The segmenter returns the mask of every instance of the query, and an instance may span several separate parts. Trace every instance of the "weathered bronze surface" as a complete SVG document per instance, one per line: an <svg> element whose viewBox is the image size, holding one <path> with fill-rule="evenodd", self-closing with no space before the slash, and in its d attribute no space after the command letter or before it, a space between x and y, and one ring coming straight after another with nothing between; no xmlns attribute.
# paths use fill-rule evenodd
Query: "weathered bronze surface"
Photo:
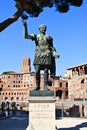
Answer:
<svg viewBox="0 0 87 130"><path fill-rule="evenodd" d="M33 63L35 67L36 73L36 86L35 90L34 90L31 92L30 93L34 95L34 94L36 95L40 94L38 95L47 95L47 92L49 96L50 91L47 87L48 81L48 72L50 69L50 74L53 78L55 75L56 71L55 58L57 58L60 56L56 53L56 49L53 46L53 39L50 35L46 34L46 32L47 26L43 24L39 26L39 28L40 34L28 34L28 32L26 20L21 21L23 22L24 28L24 37L27 39L32 39L30 40L35 41L36 47L34 61L34 63ZM44 91L43 93L41 92L38 93L35 91L40 90L40 71L43 70L44 72ZM53 95L53 91L51 94Z"/></svg>

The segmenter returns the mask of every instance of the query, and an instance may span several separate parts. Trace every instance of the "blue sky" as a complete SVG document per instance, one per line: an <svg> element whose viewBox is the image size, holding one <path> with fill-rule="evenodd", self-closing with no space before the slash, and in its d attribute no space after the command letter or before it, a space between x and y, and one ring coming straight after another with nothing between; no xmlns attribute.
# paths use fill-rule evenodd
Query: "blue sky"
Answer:
<svg viewBox="0 0 87 130"><path fill-rule="evenodd" d="M79 7L74 7L70 6L70 10L66 13L60 13L55 11L55 8L51 9L47 8L36 18L28 18L27 22L28 24L28 29L30 34L35 33L39 33L38 28L39 25L42 24L46 24L47 26L47 34L49 34L53 37L54 41L54 46L60 56L60 58L58 59L56 59L56 74L64 76L65 71L69 68L79 64L87 63L87 1L85 0L84 0L82 6L78 8ZM23 32L24 27L23 29L21 18L19 18L17 22L14 23L3 31L3 32L0 33L0 59L0 74L5 71L11 71L20 72L21 68L22 61L23 57L30 57L31 59L31 65L32 71L34 71L33 60L34 60L35 46L34 42L33 41L24 39ZM16 8L14 6L14 1L12 0L2 0L0 3L0 22L13 15L16 10Z"/></svg>

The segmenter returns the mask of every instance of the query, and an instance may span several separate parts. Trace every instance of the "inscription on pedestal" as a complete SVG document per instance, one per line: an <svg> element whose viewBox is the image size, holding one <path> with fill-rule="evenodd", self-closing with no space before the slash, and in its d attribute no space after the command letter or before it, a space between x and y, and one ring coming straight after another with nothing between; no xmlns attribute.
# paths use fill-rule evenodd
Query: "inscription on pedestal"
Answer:
<svg viewBox="0 0 87 130"><path fill-rule="evenodd" d="M46 119L52 120L54 118L54 111L52 110L52 104L49 103L43 103L43 104L42 103L37 103L37 104L35 103L35 104L33 103L33 104L31 104L31 106L29 110L30 111L30 114L32 114L30 115L30 118L32 118L34 120L36 119L37 120L37 119L42 119L45 120ZM32 115L32 116L31 115Z"/></svg>
<svg viewBox="0 0 87 130"><path fill-rule="evenodd" d="M34 102L32 103L30 103L29 106L29 130L55 130L55 103L51 102L53 103L45 102L47 103L43 102L42 103L40 102L38 103L37 101L36 103Z"/></svg>

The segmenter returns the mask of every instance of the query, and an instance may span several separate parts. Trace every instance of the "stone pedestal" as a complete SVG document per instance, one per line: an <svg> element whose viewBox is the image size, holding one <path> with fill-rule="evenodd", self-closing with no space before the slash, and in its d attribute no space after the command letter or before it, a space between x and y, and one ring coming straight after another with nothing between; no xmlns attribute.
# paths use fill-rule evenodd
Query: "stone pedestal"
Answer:
<svg viewBox="0 0 87 130"><path fill-rule="evenodd" d="M29 100L29 125L26 130L55 130L55 98L53 97L30 97Z"/></svg>

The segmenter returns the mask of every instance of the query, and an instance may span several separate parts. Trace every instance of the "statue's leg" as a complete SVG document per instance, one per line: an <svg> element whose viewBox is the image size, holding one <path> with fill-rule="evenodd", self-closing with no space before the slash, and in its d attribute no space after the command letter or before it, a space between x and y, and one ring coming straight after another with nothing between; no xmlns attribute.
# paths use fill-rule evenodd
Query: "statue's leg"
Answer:
<svg viewBox="0 0 87 130"><path fill-rule="evenodd" d="M47 86L48 82L48 69L46 67L44 70L44 89L47 90L48 90Z"/></svg>
<svg viewBox="0 0 87 130"><path fill-rule="evenodd" d="M50 69L50 72L51 78L54 78L56 74L56 67L55 62L55 58L53 56L52 61L52 65Z"/></svg>
<svg viewBox="0 0 87 130"><path fill-rule="evenodd" d="M39 90L40 88L40 66L38 65L35 66L36 74L36 90Z"/></svg>

